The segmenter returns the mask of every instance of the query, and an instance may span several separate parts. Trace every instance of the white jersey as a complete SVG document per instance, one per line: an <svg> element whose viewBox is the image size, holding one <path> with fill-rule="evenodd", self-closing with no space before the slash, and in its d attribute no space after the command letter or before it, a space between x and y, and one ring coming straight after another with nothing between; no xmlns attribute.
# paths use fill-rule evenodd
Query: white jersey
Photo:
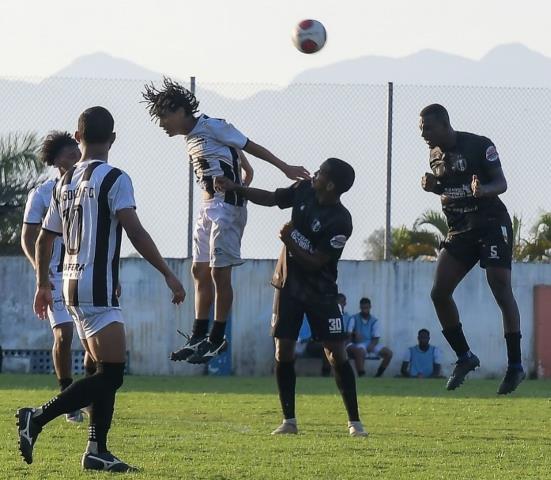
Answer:
<svg viewBox="0 0 551 480"><path fill-rule="evenodd" d="M227 203L238 206L243 206L244 198L234 192L219 193L214 191L213 184L213 177L224 176L236 183L241 184L240 164L237 149L244 149L249 139L233 126L222 119L213 119L205 115L201 115L192 131L186 137L187 149L198 182L202 189L217 197L221 198Z"/></svg>
<svg viewBox="0 0 551 480"><path fill-rule="evenodd" d="M25 224L41 225L48 210L52 196L53 191L58 179L50 179L35 188L30 192L26 202L25 210L23 220ZM55 276L61 276L63 269L63 261L65 249L62 238L60 237L55 239L49 268L51 273Z"/></svg>
<svg viewBox="0 0 551 480"><path fill-rule="evenodd" d="M119 307L119 302L115 293L118 282L120 249L122 236L122 227L116 216L117 211L127 208L135 208L134 194L130 177L122 171L98 160L88 160L77 164L63 176L57 184L43 225L44 229L63 235L66 251L63 269L63 291L66 304L72 306Z"/></svg>

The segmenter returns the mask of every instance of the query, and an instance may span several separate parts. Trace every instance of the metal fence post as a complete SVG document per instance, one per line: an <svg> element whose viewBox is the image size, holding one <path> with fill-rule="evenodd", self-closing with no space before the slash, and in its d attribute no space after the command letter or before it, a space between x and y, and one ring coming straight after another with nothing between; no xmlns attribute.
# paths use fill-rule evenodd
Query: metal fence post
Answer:
<svg viewBox="0 0 551 480"><path fill-rule="evenodd" d="M187 258L192 258L192 247L193 225L194 201L194 180L193 178L194 174L192 162L190 157L188 172L188 217L187 240ZM190 91L195 95L196 85L196 77L191 75L190 80Z"/></svg>
<svg viewBox="0 0 551 480"><path fill-rule="evenodd" d="M386 219L385 226L384 249L384 260L386 261L391 260L392 235L391 218L391 195L392 173L392 143L393 121L393 82L388 82L388 89L387 122L387 155L386 178Z"/></svg>

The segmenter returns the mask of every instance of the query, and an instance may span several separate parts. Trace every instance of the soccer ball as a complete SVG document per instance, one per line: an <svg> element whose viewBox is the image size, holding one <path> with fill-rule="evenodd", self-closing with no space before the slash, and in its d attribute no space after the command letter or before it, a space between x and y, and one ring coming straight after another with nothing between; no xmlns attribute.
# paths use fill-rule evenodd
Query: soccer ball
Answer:
<svg viewBox="0 0 551 480"><path fill-rule="evenodd" d="M307 54L311 54L317 52L322 49L326 41L327 37L326 31L322 23L316 20L307 19L301 21L294 29L292 33L292 40L296 48L301 52Z"/></svg>

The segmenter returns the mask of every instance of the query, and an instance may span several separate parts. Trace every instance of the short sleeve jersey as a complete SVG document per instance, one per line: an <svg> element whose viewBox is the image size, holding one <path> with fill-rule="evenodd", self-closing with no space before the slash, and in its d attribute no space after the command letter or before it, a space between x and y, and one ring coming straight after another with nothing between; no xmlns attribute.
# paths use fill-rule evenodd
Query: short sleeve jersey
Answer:
<svg viewBox="0 0 551 480"><path fill-rule="evenodd" d="M223 198L225 202L234 205L241 206L245 203L243 197L232 191L224 193L215 192L213 182L214 177L221 176L227 177L235 183L241 184L240 164L237 149L244 149L249 139L231 124L222 119L214 119L202 114L197 120L196 125L186 137L187 148L197 181L201 188L213 195Z"/></svg>
<svg viewBox="0 0 551 480"><path fill-rule="evenodd" d="M118 282L120 250L122 237L122 227L116 215L119 210L135 207L134 193L130 178L126 173L99 160L90 160L83 162L79 162L60 179L54 191L48 212L43 223L43 228L63 236L66 249L63 271L63 291L66 305L73 306L119 307L119 302L115 293Z"/></svg>
<svg viewBox="0 0 551 480"><path fill-rule="evenodd" d="M498 222L507 212L505 205L498 197L489 197L475 198L471 189L472 177L476 175L482 184L490 182L490 174L492 170L501 167L500 159L495 146L490 139L470 133L462 132L457 132L456 143L455 147L445 152L438 146L430 149L430 166L433 172L443 187L442 200L442 208L448 223L450 233L459 233L483 227L494 221Z"/></svg>
<svg viewBox="0 0 551 480"><path fill-rule="evenodd" d="M29 193L25 208L23 223L30 224L41 225L48 210L52 196L53 191L57 180L51 179L38 186ZM65 250L62 237L58 237L54 240L54 244L50 264L50 271L55 275L61 275L63 268L63 261Z"/></svg>
<svg viewBox="0 0 551 480"><path fill-rule="evenodd" d="M305 269L296 261L288 251L285 259L287 263L287 277L284 283L292 295L308 303L316 302L325 297L338 294L337 283L337 265L346 244L352 233L352 219L348 210L340 203L333 205L320 205L310 181L300 181L288 188L277 189L275 193L277 205L281 208L292 208L292 222L294 227L291 236L295 243L302 249L312 253L320 251L328 255L330 259L320 271L312 272Z"/></svg>

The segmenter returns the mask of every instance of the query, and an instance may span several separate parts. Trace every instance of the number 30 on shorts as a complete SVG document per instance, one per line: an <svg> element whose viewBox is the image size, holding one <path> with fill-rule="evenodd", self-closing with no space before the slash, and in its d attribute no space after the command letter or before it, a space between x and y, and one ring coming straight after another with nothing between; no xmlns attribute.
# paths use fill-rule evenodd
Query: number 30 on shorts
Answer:
<svg viewBox="0 0 551 480"><path fill-rule="evenodd" d="M329 332L332 333L342 333L342 318L330 318L329 320L328 318L329 326Z"/></svg>

